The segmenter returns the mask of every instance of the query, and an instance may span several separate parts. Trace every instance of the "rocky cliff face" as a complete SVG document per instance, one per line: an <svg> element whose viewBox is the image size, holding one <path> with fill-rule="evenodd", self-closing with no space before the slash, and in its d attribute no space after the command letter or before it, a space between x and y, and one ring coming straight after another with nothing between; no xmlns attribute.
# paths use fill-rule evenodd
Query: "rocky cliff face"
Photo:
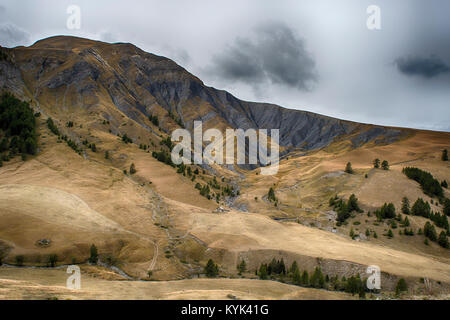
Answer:
<svg viewBox="0 0 450 320"><path fill-rule="evenodd" d="M155 113L161 115L170 111L176 121L164 120L161 126L167 132L179 123L191 130L194 120L204 120L204 127L233 128L280 129L280 145L289 148L300 148L308 150L324 147L339 139L349 139L355 147L373 141L377 143L395 141L403 134L404 130L354 123L303 111L292 110L270 104L247 102L238 99L228 92L205 86L202 81L169 59L147 53L130 44L110 44L78 38L61 36L42 40L29 47L20 47L12 49L1 48L8 58L3 57L0 63L0 86L34 102L51 114L81 110L98 113L107 120L114 120L117 115L114 111L119 111L145 128L150 129L148 115Z"/></svg>

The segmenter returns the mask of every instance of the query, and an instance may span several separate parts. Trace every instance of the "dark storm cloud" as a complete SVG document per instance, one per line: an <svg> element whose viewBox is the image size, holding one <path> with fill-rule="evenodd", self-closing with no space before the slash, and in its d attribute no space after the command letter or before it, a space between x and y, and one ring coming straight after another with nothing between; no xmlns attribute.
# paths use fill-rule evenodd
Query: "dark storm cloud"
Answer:
<svg viewBox="0 0 450 320"><path fill-rule="evenodd" d="M447 73L450 71L450 67L443 61L439 57L435 56L432 56L428 58L418 57L403 57L396 59L395 63L399 71L404 74L408 76L419 76L425 78L432 78L437 76L443 73Z"/></svg>
<svg viewBox="0 0 450 320"><path fill-rule="evenodd" d="M29 33L22 29L11 23L8 23L0 25L0 45L7 47L13 47L19 45L27 44L30 40L30 36Z"/></svg>
<svg viewBox="0 0 450 320"><path fill-rule="evenodd" d="M213 59L213 65L210 71L217 76L228 80L245 82L255 86L268 81L273 83L297 88L302 90L306 90L310 89L312 84L317 81L317 77L315 67L315 62L306 49L304 40L298 37L290 28L285 25L277 23L270 23L255 29L253 38L237 38L234 43Z"/></svg>

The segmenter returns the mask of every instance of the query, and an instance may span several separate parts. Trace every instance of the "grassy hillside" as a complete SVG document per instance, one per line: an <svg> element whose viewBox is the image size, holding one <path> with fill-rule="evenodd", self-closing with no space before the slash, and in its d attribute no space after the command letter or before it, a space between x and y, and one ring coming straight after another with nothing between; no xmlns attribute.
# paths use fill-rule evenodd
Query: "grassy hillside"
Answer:
<svg viewBox="0 0 450 320"><path fill-rule="evenodd" d="M412 206L419 197L428 202L432 211L442 213L445 206L435 197L425 194L419 183L407 177L401 170L406 166L419 168L428 172L438 181L450 181L450 162L441 160L442 149L450 149L450 133L373 126L348 122L309 113L282 110L278 107L243 102L224 92L205 87L201 81L168 59L148 54L129 44L111 45L78 38L55 37L41 41L30 47L10 50L11 60L0 61L0 83L22 100L16 105L29 108L34 124L29 133L35 140L35 150L27 150L25 137L9 158L10 149L1 151L7 157L0 168L0 257L3 263L46 266L51 255L57 255L57 265L88 262L90 245L95 244L105 268L90 267L98 272L106 272L115 280L120 269L132 279L161 280L188 279L204 272L204 267L210 258L218 264L220 276L237 277L236 266L243 258L248 266L244 278L257 278L254 271L263 263L282 258L289 264L296 260L302 270L312 272L318 265L329 276L349 277L358 273L364 274L366 266L376 264L383 272L384 290L393 291L398 280L405 277L413 295L425 291L421 278L430 278L435 293L445 294L450 284L450 250L439 245L437 241L427 241L423 231L426 222L430 222L438 235L446 230L429 219L422 216L400 214L402 219L378 219L374 212L387 203L392 203L401 214L402 199L407 196ZM206 127L261 126L280 125L291 131L280 143L284 154L277 175L261 176L258 169L246 170L237 166L201 166L175 167L158 160L156 154L170 152L169 134L174 128L189 127L193 119L205 119ZM191 280L164 283L165 289L150 298L202 298L206 296L226 298L228 294L251 298L316 298L349 298L338 293L313 290L270 282L274 292L263 293L260 281L239 279ZM86 292L74 297L91 297L97 284L101 287L100 297L115 298L107 293L108 288L121 288L137 295L152 284L91 281ZM353 193L362 212L353 211L343 223L337 221L337 209L328 203L336 196L346 202ZM67 297L73 297L45 280L35 289ZM0 140L6 136L9 149L13 137L21 134L9 130L11 121L2 121ZM14 279L23 269L18 269L0 269L0 279ZM20 297L26 296L26 279L9 287ZM372 167L375 158L388 161L390 170ZM407 236L402 223L407 215L414 236ZM302 137L303 146L289 145L297 135ZM245 293L235 289L244 284L256 292ZM38 270L45 279L53 270ZM352 165L353 173L344 172L348 161ZM291 129L299 125L309 136ZM450 196L450 190L444 187L442 198ZM296 118L294 122L282 122L287 118ZM185 289L192 283L194 290ZM272 187L273 197L267 197Z"/></svg>

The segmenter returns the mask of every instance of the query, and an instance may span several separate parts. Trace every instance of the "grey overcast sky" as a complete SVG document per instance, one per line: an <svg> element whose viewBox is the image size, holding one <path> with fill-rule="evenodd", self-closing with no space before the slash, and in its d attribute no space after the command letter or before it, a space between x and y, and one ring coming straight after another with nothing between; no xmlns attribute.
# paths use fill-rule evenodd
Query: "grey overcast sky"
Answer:
<svg viewBox="0 0 450 320"><path fill-rule="evenodd" d="M306 110L345 119L369 123L450 131L450 1L446 0L306 0L277 1L255 0L153 0L147 1L129 0L125 1L79 0L0 0L0 45L8 47L31 44L40 39L55 35L73 35L110 42L131 42L146 51L171 58L204 81L206 85L229 91L241 99L274 103L290 108ZM377 5L381 10L381 30L369 30L365 24L369 14L365 11L369 5ZM81 10L81 29L67 29L68 5L78 5Z"/></svg>

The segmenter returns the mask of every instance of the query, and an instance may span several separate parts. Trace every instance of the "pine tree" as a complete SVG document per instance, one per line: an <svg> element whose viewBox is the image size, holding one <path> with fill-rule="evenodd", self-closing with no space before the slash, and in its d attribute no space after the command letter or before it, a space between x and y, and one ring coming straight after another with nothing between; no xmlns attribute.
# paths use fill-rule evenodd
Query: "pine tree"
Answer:
<svg viewBox="0 0 450 320"><path fill-rule="evenodd" d="M410 205L409 200L406 196L404 197L403 197L402 201L402 205L401 209L402 213L407 214L409 215L410 213Z"/></svg>
<svg viewBox="0 0 450 320"><path fill-rule="evenodd" d="M283 258L281 258L281 261L279 263L278 270L278 274L280 274L285 275L286 273L286 268Z"/></svg>
<svg viewBox="0 0 450 320"><path fill-rule="evenodd" d="M441 247L445 248L449 248L449 241L447 235L445 231L441 231L441 232L438 239L438 243Z"/></svg>
<svg viewBox="0 0 450 320"><path fill-rule="evenodd" d="M58 258L56 254L50 254L48 257L48 265L53 268L54 266L55 268Z"/></svg>
<svg viewBox="0 0 450 320"><path fill-rule="evenodd" d="M353 295L357 293L362 297L365 296L365 293L361 293L364 291L364 285L361 279L359 274L355 275L357 276L352 276L346 281L345 282L345 291L352 294Z"/></svg>
<svg viewBox="0 0 450 320"><path fill-rule="evenodd" d="M292 275L293 283L297 285L301 284L302 281L299 269L297 268L296 268L293 273Z"/></svg>
<svg viewBox="0 0 450 320"><path fill-rule="evenodd" d="M435 229L434 226L432 226L430 222L427 221L425 224L424 229L424 236L426 237L432 241L436 241L437 239L437 234Z"/></svg>
<svg viewBox="0 0 450 320"><path fill-rule="evenodd" d="M136 172L135 166L133 162L130 166L130 171L129 169L130 174L135 174Z"/></svg>
<svg viewBox="0 0 450 320"><path fill-rule="evenodd" d="M345 168L345 172L349 174L353 174L354 172L352 168L351 162L348 162Z"/></svg>
<svg viewBox="0 0 450 320"><path fill-rule="evenodd" d="M393 229L389 229L388 234L387 232L387 236L390 238L393 238L394 236L392 230Z"/></svg>
<svg viewBox="0 0 450 320"><path fill-rule="evenodd" d="M271 201L276 201L275 193L273 188L272 187L269 189L268 196L268 200Z"/></svg>
<svg viewBox="0 0 450 320"><path fill-rule="evenodd" d="M355 234L353 228L352 227L349 233L349 235L353 240L355 236Z"/></svg>
<svg viewBox="0 0 450 320"><path fill-rule="evenodd" d="M294 271L299 271L299 269L296 261L294 261L291 266L289 270L290 273L293 274L296 272Z"/></svg>
<svg viewBox="0 0 450 320"><path fill-rule="evenodd" d="M442 152L442 158L441 156L442 161L448 161L448 150L446 149L445 148Z"/></svg>
<svg viewBox="0 0 450 320"><path fill-rule="evenodd" d="M448 216L450 216L450 199L446 198L444 201L443 208L443 213Z"/></svg>
<svg viewBox="0 0 450 320"><path fill-rule="evenodd" d="M424 201L422 198L418 198L413 205L411 209L411 213L412 215L421 216L427 218L429 218L431 213L431 209L429 203Z"/></svg>
<svg viewBox="0 0 450 320"><path fill-rule="evenodd" d="M381 165L384 171L385 170L389 170L389 165L388 161L384 160L383 159L382 165Z"/></svg>
<svg viewBox="0 0 450 320"><path fill-rule="evenodd" d="M358 199L356 198L355 194L352 194L349 198L349 199L347 204L349 212L355 211L359 212L363 212L362 211L359 207L358 203Z"/></svg>
<svg viewBox="0 0 450 320"><path fill-rule="evenodd" d="M408 217L404 217L406 218L403 220L403 226L406 227L410 226L410 223Z"/></svg>
<svg viewBox="0 0 450 320"><path fill-rule="evenodd" d="M379 168L380 166L380 159L376 158L373 162L374 169L375 168Z"/></svg>
<svg viewBox="0 0 450 320"><path fill-rule="evenodd" d="M304 286L309 286L309 276L307 271L306 270L302 273L301 280L301 284Z"/></svg>
<svg viewBox="0 0 450 320"><path fill-rule="evenodd" d="M219 271L217 264L216 265L212 259L209 259L206 266L205 265L204 271L207 277L212 278L217 276Z"/></svg>
<svg viewBox="0 0 450 320"><path fill-rule="evenodd" d="M97 264L98 260L98 252L97 248L93 243L90 248L90 254L89 263L93 264Z"/></svg>
<svg viewBox="0 0 450 320"><path fill-rule="evenodd" d="M240 264L239 264L237 268L239 272L239 276L240 275L246 271L246 263L243 259Z"/></svg>
<svg viewBox="0 0 450 320"><path fill-rule="evenodd" d="M408 289L406 281L402 278L400 278L396 286L396 290L395 290L397 295L398 295L402 292L404 292L408 290Z"/></svg>
<svg viewBox="0 0 450 320"><path fill-rule="evenodd" d="M314 287L315 288L323 288L325 284L325 280L322 272L320 267L316 267L314 272L310 280L310 285Z"/></svg>
<svg viewBox="0 0 450 320"><path fill-rule="evenodd" d="M268 277L267 265L265 264L261 264L261 266L260 266L258 274L260 279L262 280L266 280Z"/></svg>

